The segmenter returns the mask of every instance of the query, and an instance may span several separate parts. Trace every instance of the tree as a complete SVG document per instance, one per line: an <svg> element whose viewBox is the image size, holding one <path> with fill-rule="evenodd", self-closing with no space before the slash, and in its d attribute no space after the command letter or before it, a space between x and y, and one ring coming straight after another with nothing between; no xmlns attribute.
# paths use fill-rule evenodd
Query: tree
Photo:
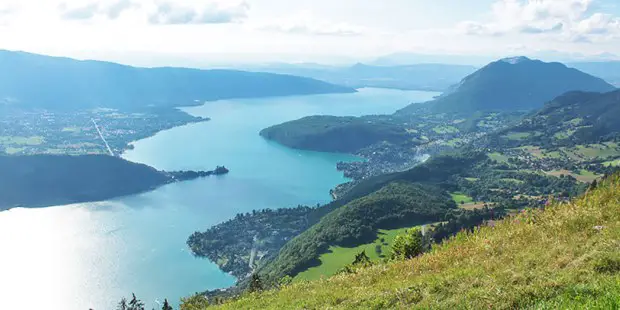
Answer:
<svg viewBox="0 0 620 310"><path fill-rule="evenodd" d="M424 252L424 238L419 228L414 228L408 230L403 234L397 236L394 241L392 248L391 259L403 260L412 258L421 254Z"/></svg>
<svg viewBox="0 0 620 310"><path fill-rule="evenodd" d="M140 300L136 298L135 294L132 293L132 299L129 303L129 308L128 306L127 310L145 310L144 305L144 303L140 301Z"/></svg>
<svg viewBox="0 0 620 310"><path fill-rule="evenodd" d="M259 275L255 273L251 276L249 291L252 292L259 292L263 290L264 289L262 281Z"/></svg>
<svg viewBox="0 0 620 310"><path fill-rule="evenodd" d="M167 300L168 299L165 299L162 307L162 310L173 310L173 309L169 304Z"/></svg>
<svg viewBox="0 0 620 310"><path fill-rule="evenodd" d="M371 263L370 259L365 252L366 251L362 251L362 252L356 255L352 265L358 267L362 266L362 267L371 265Z"/></svg>
<svg viewBox="0 0 620 310"><path fill-rule="evenodd" d="M594 180L590 185L589 189L592 190L596 189L598 184L597 185L597 180Z"/></svg>
<svg viewBox="0 0 620 310"><path fill-rule="evenodd" d="M127 302L125 298L122 298L117 307L117 310L128 310Z"/></svg>

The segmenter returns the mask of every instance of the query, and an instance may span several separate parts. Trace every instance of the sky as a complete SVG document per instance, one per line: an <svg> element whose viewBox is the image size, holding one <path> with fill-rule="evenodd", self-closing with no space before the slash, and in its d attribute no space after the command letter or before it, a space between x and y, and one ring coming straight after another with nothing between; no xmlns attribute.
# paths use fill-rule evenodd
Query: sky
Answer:
<svg viewBox="0 0 620 310"><path fill-rule="evenodd" d="M620 1L616 0L98 0L0 0L0 49L20 50L51 55L108 60L147 66L173 65L202 66L237 63L280 62L304 62L337 63L368 61L380 56L395 53L409 53L443 55L481 55L493 57L528 55L556 58L616 58L620 53Z"/></svg>

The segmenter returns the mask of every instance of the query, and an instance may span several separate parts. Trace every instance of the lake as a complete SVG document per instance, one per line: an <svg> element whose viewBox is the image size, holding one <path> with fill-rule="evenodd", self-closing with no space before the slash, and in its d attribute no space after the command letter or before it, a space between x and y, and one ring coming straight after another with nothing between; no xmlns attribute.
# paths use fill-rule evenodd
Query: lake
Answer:
<svg viewBox="0 0 620 310"><path fill-rule="evenodd" d="M0 296L5 309L113 309L120 298L135 293L150 309L165 298L177 305L180 298L196 292L234 285L234 277L220 271L215 264L192 256L184 242L190 234L232 218L238 213L255 209L293 207L299 204L313 205L329 201L329 189L347 180L335 168L337 161L357 160L354 156L293 150L265 140L257 134L262 128L309 115L359 115L392 113L410 103L428 100L439 93L377 89L361 89L359 93L218 101L201 106L182 109L193 115L211 117L211 121L174 128L134 143L135 148L125 153L124 158L166 170L211 170L218 165L224 165L232 171L227 175L168 185L148 193L101 202L36 209L14 209L0 213Z"/></svg>

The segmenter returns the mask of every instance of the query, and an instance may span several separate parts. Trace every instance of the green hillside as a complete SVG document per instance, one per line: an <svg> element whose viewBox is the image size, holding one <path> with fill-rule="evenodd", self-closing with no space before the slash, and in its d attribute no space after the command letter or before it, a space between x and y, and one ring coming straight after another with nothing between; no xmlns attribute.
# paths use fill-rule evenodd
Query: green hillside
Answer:
<svg viewBox="0 0 620 310"><path fill-rule="evenodd" d="M259 271L266 279L279 279L287 275L293 276L309 268L320 264L319 255L327 252L330 245L339 246L356 246L376 239L378 230L383 228L412 226L441 220L449 209L455 209L456 205L448 194L435 186L416 184L404 181L396 181L388 184L372 194L355 200L337 209L323 217L318 223L302 233L282 248L277 258Z"/></svg>
<svg viewBox="0 0 620 310"><path fill-rule="evenodd" d="M348 117L326 116L311 116L270 127L262 130L260 134L267 139L276 141L286 146L299 149L306 149L318 151L351 153L363 148L382 141L395 142L404 142L409 136L405 128L395 123L388 117Z"/></svg>
<svg viewBox="0 0 620 310"><path fill-rule="evenodd" d="M519 126L510 129L510 133L506 137L518 134L526 134L527 136L521 139L521 143L525 141L539 145L572 145L597 142L601 140L608 140L620 132L620 123L617 119L620 115L620 90L606 93L571 92L560 96L547 104L536 113L524 119Z"/></svg>
<svg viewBox="0 0 620 310"><path fill-rule="evenodd" d="M472 233L461 233L441 245L435 246L431 252L411 260L377 265L357 272L309 282L295 282L275 290L245 295L217 308L226 309L382 309L390 308L413 309L481 309L485 308L504 309L524 308L530 309L617 309L620 305L620 181L620 175L615 175L573 202L553 202L543 209L525 211L516 216L479 229ZM204 309L187 301L181 309Z"/></svg>

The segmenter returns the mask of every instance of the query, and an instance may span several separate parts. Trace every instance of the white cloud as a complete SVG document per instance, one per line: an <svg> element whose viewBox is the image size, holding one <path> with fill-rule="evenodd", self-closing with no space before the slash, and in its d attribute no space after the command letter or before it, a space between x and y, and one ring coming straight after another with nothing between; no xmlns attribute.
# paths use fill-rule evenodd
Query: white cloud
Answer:
<svg viewBox="0 0 620 310"><path fill-rule="evenodd" d="M124 11L140 7L140 4L132 1L133 0L108 0L106 1L89 1L77 3L73 2L64 2L59 5L58 6L61 18L69 20L88 20L97 17L102 17L110 19L117 19Z"/></svg>
<svg viewBox="0 0 620 310"><path fill-rule="evenodd" d="M216 24L237 22L247 18L249 7L247 3L242 1L210 0L199 1L189 0L91 0L87 1L69 1L61 3L58 7L62 19L71 20L84 20L101 19L114 20L120 18L124 12L133 11L132 18L141 17L145 21L151 24L163 24L167 25L186 24Z"/></svg>
<svg viewBox="0 0 620 310"><path fill-rule="evenodd" d="M608 41L620 37L620 18L610 14L596 13L591 12L595 7L595 0L499 0L493 4L489 20L483 22L479 21L465 21L456 25L456 33L477 36L528 35L541 35L551 40L582 43Z"/></svg>
<svg viewBox="0 0 620 310"><path fill-rule="evenodd" d="M153 24L215 24L239 22L247 18L249 9L249 5L245 2L229 3L232 1L204 1L198 5L194 2L194 4L188 4L167 1L156 3L156 9L149 14L149 22Z"/></svg>
<svg viewBox="0 0 620 310"><path fill-rule="evenodd" d="M286 18L277 19L273 19L264 23L260 23L252 26L258 29L269 31L295 34L329 36L356 36L364 34L367 30L365 27L358 26L343 22L333 22L317 19L312 13L305 11L307 12L298 13Z"/></svg>

